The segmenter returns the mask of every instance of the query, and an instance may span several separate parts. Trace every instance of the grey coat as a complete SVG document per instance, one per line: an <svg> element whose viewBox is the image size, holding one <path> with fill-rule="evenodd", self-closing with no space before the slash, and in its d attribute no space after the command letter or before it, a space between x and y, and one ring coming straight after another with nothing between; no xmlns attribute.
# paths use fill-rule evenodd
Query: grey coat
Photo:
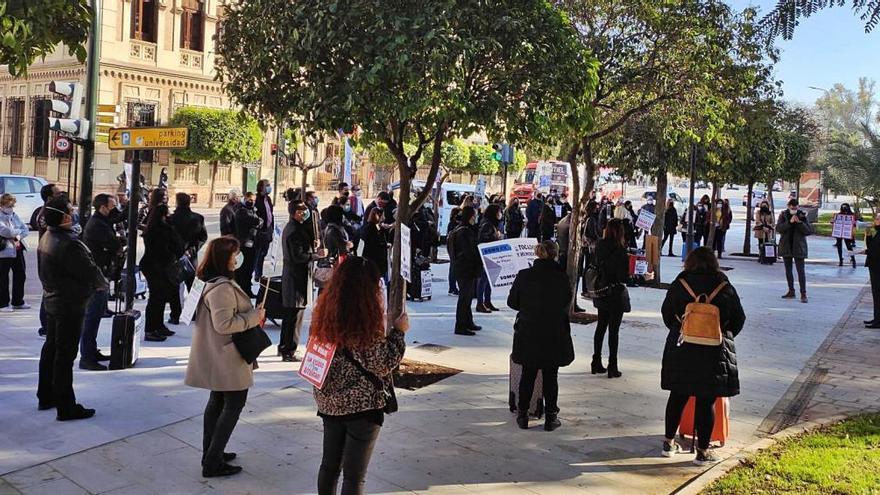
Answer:
<svg viewBox="0 0 880 495"><path fill-rule="evenodd" d="M792 215L787 209L780 214L776 223L776 230L781 236L778 242L778 255L784 258L808 258L808 245L806 237L812 234L812 229L808 221L804 212L799 210L797 213L800 223L791 223Z"/></svg>

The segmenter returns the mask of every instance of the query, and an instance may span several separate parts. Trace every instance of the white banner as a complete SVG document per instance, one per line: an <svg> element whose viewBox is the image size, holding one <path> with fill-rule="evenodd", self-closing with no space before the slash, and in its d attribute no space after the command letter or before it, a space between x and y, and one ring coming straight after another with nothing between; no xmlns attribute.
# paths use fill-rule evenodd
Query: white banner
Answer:
<svg viewBox="0 0 880 495"><path fill-rule="evenodd" d="M400 274L407 282L411 282L411 271L410 228L404 224L400 225L401 230L400 234L401 244L401 261Z"/></svg>
<svg viewBox="0 0 880 495"><path fill-rule="evenodd" d="M352 167L353 151L348 137L346 135L344 142L344 162L343 181L351 186L352 184Z"/></svg>
<svg viewBox="0 0 880 495"><path fill-rule="evenodd" d="M656 219L656 215L644 209L641 209L636 222L636 227L643 230L647 231L651 230L655 220Z"/></svg>
<svg viewBox="0 0 880 495"><path fill-rule="evenodd" d="M837 214L834 220L832 234L832 238L845 239L853 239L853 227L854 215L849 215Z"/></svg>
<svg viewBox="0 0 880 495"><path fill-rule="evenodd" d="M197 277L194 280L189 292L186 296L182 307L180 319L181 324L187 325L191 323L194 317L198 305L205 287L205 282Z"/></svg>
<svg viewBox="0 0 880 495"><path fill-rule="evenodd" d="M538 240L533 238L516 238L480 244L479 249L484 268L493 287L503 287L512 285L519 271L530 267L536 258L535 250Z"/></svg>
<svg viewBox="0 0 880 495"><path fill-rule="evenodd" d="M421 273L421 292L420 297L427 298L432 296L432 274L431 270L422 270Z"/></svg>

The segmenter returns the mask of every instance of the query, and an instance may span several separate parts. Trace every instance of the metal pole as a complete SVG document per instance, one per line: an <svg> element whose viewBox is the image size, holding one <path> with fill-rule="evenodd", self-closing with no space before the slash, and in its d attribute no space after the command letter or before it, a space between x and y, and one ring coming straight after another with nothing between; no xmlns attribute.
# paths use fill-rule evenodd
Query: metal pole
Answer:
<svg viewBox="0 0 880 495"><path fill-rule="evenodd" d="M279 172L282 159L282 155L284 147L283 125L280 125L277 130L276 135L276 149L274 169L273 198L272 197L273 204L277 204L278 189L280 188L279 181Z"/></svg>
<svg viewBox="0 0 880 495"><path fill-rule="evenodd" d="M689 193L688 220L686 253L689 255L692 250L694 239L694 204L695 186L696 164L696 143L692 143L690 161Z"/></svg>
<svg viewBox="0 0 880 495"><path fill-rule="evenodd" d="M86 118L89 122L88 136L83 145L83 165L81 173L81 185L79 199L80 222L84 224L90 214L91 206L91 199L93 188L93 179L96 129L97 125L96 116L96 109L98 97L98 87L102 16L101 0L91 0L92 26L89 41L86 90ZM79 105L80 101L71 103Z"/></svg>
<svg viewBox="0 0 880 495"><path fill-rule="evenodd" d="M125 296L126 306L126 312L133 309L135 293L135 276L137 253L137 234L138 212L141 200L141 193L140 180L141 168L140 151L135 149L132 162L130 182L131 182L128 217L126 277L126 292Z"/></svg>
<svg viewBox="0 0 880 495"><path fill-rule="evenodd" d="M503 169L503 174L502 193L502 197L506 205L507 202L507 195L506 193L507 189L508 171L509 163L505 162L502 163Z"/></svg>

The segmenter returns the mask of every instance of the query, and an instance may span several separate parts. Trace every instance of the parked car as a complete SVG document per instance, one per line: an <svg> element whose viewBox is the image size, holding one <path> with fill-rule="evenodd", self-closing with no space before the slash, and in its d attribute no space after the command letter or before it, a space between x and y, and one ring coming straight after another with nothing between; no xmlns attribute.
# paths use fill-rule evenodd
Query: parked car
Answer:
<svg viewBox="0 0 880 495"><path fill-rule="evenodd" d="M695 184L695 188L698 189L708 189L709 187L708 183L704 181L696 181Z"/></svg>
<svg viewBox="0 0 880 495"><path fill-rule="evenodd" d="M450 220L450 215L453 208L459 206L465 193L473 194L475 191L475 186L471 184L465 184L445 182L442 187L439 199L438 227L441 239L445 239L446 227ZM415 180L412 182L413 194L420 192L425 186L424 181ZM393 182L389 188L392 192L398 190L400 186L399 182ZM426 205L431 207L431 201L426 201ZM488 202L488 198L484 195L483 200Z"/></svg>
<svg viewBox="0 0 880 495"><path fill-rule="evenodd" d="M730 190L739 190L739 186L735 184L732 183L728 185L727 189Z"/></svg>
<svg viewBox="0 0 880 495"><path fill-rule="evenodd" d="M686 198L682 197L675 192L668 192L668 198L673 200L678 203L684 204L687 202ZM647 191L643 193L642 198L644 200L651 199L655 199L656 195L656 191Z"/></svg>
<svg viewBox="0 0 880 495"><path fill-rule="evenodd" d="M26 223L28 223L34 211L44 205L40 195L41 188L48 183L45 179L32 176L10 175L0 175L0 194L10 193L16 197L16 205L15 210L19 217Z"/></svg>
<svg viewBox="0 0 880 495"><path fill-rule="evenodd" d="M752 195L752 206L755 207L761 201L767 198L767 193L762 190L753 190ZM743 200L742 205L747 206L748 197L748 193L743 195Z"/></svg>

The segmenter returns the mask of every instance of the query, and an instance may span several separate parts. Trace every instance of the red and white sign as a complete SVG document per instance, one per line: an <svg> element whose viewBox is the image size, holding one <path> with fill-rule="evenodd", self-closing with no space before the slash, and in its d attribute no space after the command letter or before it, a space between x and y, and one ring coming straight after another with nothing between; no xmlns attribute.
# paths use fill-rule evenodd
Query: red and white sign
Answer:
<svg viewBox="0 0 880 495"><path fill-rule="evenodd" d="M55 150L60 153L64 153L70 150L71 146L71 141L67 138L62 136L58 136L55 141Z"/></svg>
<svg viewBox="0 0 880 495"><path fill-rule="evenodd" d="M310 337L308 341L304 357L299 371L299 375L317 388L321 389L329 372L329 369L336 351L336 345L321 343Z"/></svg>

